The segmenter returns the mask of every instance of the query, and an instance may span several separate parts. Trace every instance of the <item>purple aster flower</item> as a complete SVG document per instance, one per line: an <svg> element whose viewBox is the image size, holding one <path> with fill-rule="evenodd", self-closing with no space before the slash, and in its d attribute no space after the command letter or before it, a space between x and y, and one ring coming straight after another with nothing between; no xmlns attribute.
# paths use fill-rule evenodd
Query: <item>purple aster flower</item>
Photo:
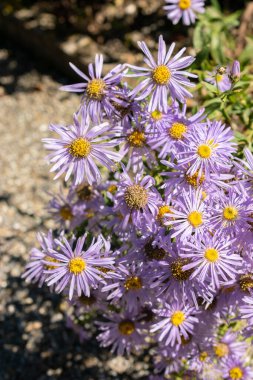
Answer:
<svg viewBox="0 0 253 380"><path fill-rule="evenodd" d="M239 338L238 334L229 330L228 330L222 338L216 338L216 340L213 344L213 349L214 353L219 359L219 360L223 359L227 359L229 357L233 357L235 358L242 357L246 351L248 347L248 344L244 341L239 341L238 338Z"/></svg>
<svg viewBox="0 0 253 380"><path fill-rule="evenodd" d="M193 334L194 328L194 324L198 322L198 318L194 316L196 313L196 309L188 306L185 302L173 301L171 304L165 303L165 308L161 310L156 311L158 317L161 317L159 322L152 326L151 331L152 332L160 331L158 337L159 342L164 342L165 346L169 345L173 346L177 343L181 344L182 337L187 340L190 337L188 336Z"/></svg>
<svg viewBox="0 0 253 380"><path fill-rule="evenodd" d="M198 170L192 175L188 174L189 166L171 162L165 160L161 160L161 163L166 166L170 170L165 172L161 172L160 175L168 177L164 182L162 186L165 190L165 195L175 193L180 194L184 188L188 193L190 188L194 189L201 188L202 192L203 200L208 195L218 191L221 187L227 189L229 186L229 181L234 177L232 174L219 172L220 173L209 173L209 176L207 178L203 172L200 176Z"/></svg>
<svg viewBox="0 0 253 380"><path fill-rule="evenodd" d="M223 365L223 378L226 380L251 380L253 377L253 371L251 367L245 365L240 359L236 358L229 358Z"/></svg>
<svg viewBox="0 0 253 380"><path fill-rule="evenodd" d="M191 262L187 264L182 268L185 270L194 270L190 278L195 278L197 275L201 282L206 282L214 288L219 288L222 282L226 282L235 278L236 274L241 266L241 259L239 255L232 253L235 251L233 244L235 241L225 235L216 233L213 237L209 234L203 235L201 240L194 239L194 241L185 243L185 246L181 249L188 253L182 254L182 257L188 258Z"/></svg>
<svg viewBox="0 0 253 380"><path fill-rule="evenodd" d="M191 117L187 118L185 115L186 111L186 104L183 108L182 112L179 111L176 115L171 115L169 120L163 125L163 129L161 129L159 134L152 136L148 139L148 144L154 149L159 151L159 158L164 158L172 154L176 154L181 147L181 142L185 140L189 135L194 133L196 127L201 127L200 123L205 117L203 108Z"/></svg>
<svg viewBox="0 0 253 380"><path fill-rule="evenodd" d="M228 68L226 67L217 67L213 72L209 72L208 74L209 76L205 80L213 85L215 85L220 92L224 92L230 90L232 86L232 83L230 79L230 73Z"/></svg>
<svg viewBox="0 0 253 380"><path fill-rule="evenodd" d="M157 201L159 195L157 191L154 187L156 181L150 176L146 176L141 179L141 177L138 173L133 181L125 171L121 178L115 198L115 205L114 209L117 213L119 211L123 217L122 224L122 228L126 229L127 225L130 221L138 228L145 228L147 224L152 223L152 220L156 217L157 211Z"/></svg>
<svg viewBox="0 0 253 380"><path fill-rule="evenodd" d="M204 0L165 0L165 2L170 5L168 5L164 6L165 11L167 11L167 17L171 20L173 24L177 24L182 17L183 24L185 25L189 25L195 23L198 13L203 13L205 12L204 5Z"/></svg>
<svg viewBox="0 0 253 380"><path fill-rule="evenodd" d="M95 65L89 64L88 69L89 77L81 71L74 65L70 63L71 68L85 81L80 83L64 86L59 89L71 92L79 92L83 93L82 102L83 102L82 106L85 112L89 115L92 120L96 122L102 119L104 111L108 117L114 110L112 102L116 99L116 91L122 77L124 66L119 64L104 77L102 77L103 60L103 56L97 54L95 57Z"/></svg>
<svg viewBox="0 0 253 380"><path fill-rule="evenodd" d="M177 356L177 352L175 352L175 348L166 346L168 347L161 346L163 347L158 347L153 356L155 369L160 373L162 372L166 376L170 374L171 373L176 372L180 370L180 360Z"/></svg>
<svg viewBox="0 0 253 380"><path fill-rule="evenodd" d="M166 52L166 46L162 36L160 36L159 39L158 55L157 64L154 60L145 42L138 42L139 46L145 55L144 61L150 68L145 68L128 65L135 73L133 74L127 74L128 76L141 77L146 77L130 94L138 100L146 99L151 94L148 110L153 111L158 110L162 112L167 112L168 105L167 98L169 92L173 99L177 99L184 104L186 97L192 97L191 93L184 87L194 87L187 77L197 78L197 76L186 71L184 69L190 65L191 65L195 58L188 56L181 58L186 48L181 49L172 59L170 59L176 43L172 44L167 53Z"/></svg>
<svg viewBox="0 0 253 380"><path fill-rule="evenodd" d="M139 265L132 261L128 266L121 264L116 268L115 273L116 276L110 279L109 280L109 284L105 286L102 290L104 292L110 292L110 293L107 299L110 300L117 305L120 300L123 305L125 309L131 313L137 313L142 305L144 308L145 303L151 302L153 293L150 289L151 280L148 265L143 264Z"/></svg>
<svg viewBox="0 0 253 380"><path fill-rule="evenodd" d="M144 343L144 339L141 333L141 323L137 319L135 315L127 313L120 314L114 313L105 316L108 321L102 322L97 322L99 327L102 332L97 336L98 342L99 340L101 346L104 347L112 346L111 351L116 353L118 355L122 355L125 353L129 355L131 351L139 351Z"/></svg>
<svg viewBox="0 0 253 380"><path fill-rule="evenodd" d="M127 132L123 133L119 138L119 142L122 144L120 149L119 154L122 159L127 155L127 159L128 163L126 169L127 171L131 169L135 173L142 173L144 168L144 159L149 168L150 168L156 164L155 156L152 151L150 147L147 143L147 132L140 125L132 126L133 120L132 121L127 128Z"/></svg>
<svg viewBox="0 0 253 380"><path fill-rule="evenodd" d="M250 224L253 220L251 216L252 210L252 204L251 199L247 198L245 199L246 193L245 195L243 189L238 183L238 186L229 189L227 194L219 197L218 204L217 202L216 207L212 207L213 215L210 219L210 229L225 229L227 233L231 234L235 236L239 235L243 230L249 230Z"/></svg>
<svg viewBox="0 0 253 380"><path fill-rule="evenodd" d="M193 270L186 270L182 269L191 261L187 258L180 257L174 244L170 250L166 258L160 263L158 271L159 275L158 277L156 272L153 274L154 282L151 287L156 289L157 293L161 298L167 302L171 299L171 293L177 298L183 295L183 299L193 305L198 310L198 297L202 297L206 302L210 303L212 300L212 294L207 289L207 287L196 279L190 279Z"/></svg>
<svg viewBox="0 0 253 380"><path fill-rule="evenodd" d="M148 109L148 105L145 104L145 106L141 112L141 119L140 123L144 126L149 136L159 136L161 131L165 128L168 122L170 122L172 117L171 109L168 105L166 112L162 112L158 110L150 111Z"/></svg>
<svg viewBox="0 0 253 380"><path fill-rule="evenodd" d="M84 206L82 207L75 207L75 194L71 188L66 196L65 193L61 186L59 194L50 194L52 197L47 207L47 210L58 224L63 228L73 229L78 223L78 214L82 214Z"/></svg>
<svg viewBox="0 0 253 380"><path fill-rule="evenodd" d="M221 170L226 172L231 166L232 155L236 150L235 148L236 144L232 141L234 138L231 128L228 128L220 122L212 121L207 120L206 128L197 129L196 133L190 135L188 140L184 143L185 150L179 153L180 159L178 160L179 164L185 165L189 165L188 173L192 175L198 171L200 176L203 172L208 178L209 172L215 172L219 173Z"/></svg>
<svg viewBox="0 0 253 380"><path fill-rule="evenodd" d="M172 218L164 223L165 225L172 226L172 230L171 239L179 235L181 241L183 241L186 237L190 237L194 233L197 239L201 235L202 235L206 227L208 215L206 209L205 203L202 199L202 193L200 189L194 190L190 188L188 194L183 188L182 195L178 195L172 204L171 211L167 214Z"/></svg>
<svg viewBox="0 0 253 380"><path fill-rule="evenodd" d="M38 282L38 286L41 287L45 281L47 276L44 271L46 269L50 271L55 268L54 263L58 262L58 260L49 256L48 257L48 252L53 249L55 249L55 244L52 233L50 230L47 235L40 233L37 234L37 239L42 249L33 248L30 253L30 258L28 263L25 268L25 272L20 276L27 281L35 283ZM48 261L46 265L43 260Z"/></svg>
<svg viewBox="0 0 253 380"><path fill-rule="evenodd" d="M104 240L100 235L96 242L94 238L89 248L84 252L83 247L86 239L86 235L85 235L77 240L75 248L68 241L64 236L61 241L56 238L55 243L58 249L50 249L49 257L58 260L58 262L54 264L56 268L45 272L48 275L47 280L47 284L50 285L56 284L56 292L61 293L68 285L69 289L69 299L71 300L75 291L79 297L83 294L90 297L90 287L97 288L99 283L103 281L102 271L98 268L102 267L113 271L114 258L105 256L101 252L104 246ZM43 260L46 265L50 265L50 261L46 259Z"/></svg>
<svg viewBox="0 0 253 380"><path fill-rule="evenodd" d="M73 173L74 177L74 184L77 185L86 180L90 185L101 181L101 174L95 162L99 163L111 170L113 169L115 162L119 160L119 155L111 149L119 143L112 141L107 141L109 137L104 135L110 127L107 122L91 128L90 127L83 117L80 124L76 116L74 118L74 125L67 128L62 126L52 125L51 124L50 129L58 134L61 138L49 138L43 139L46 149L53 151L48 157L50 162L54 164L50 171L58 171L55 177L55 179L66 173L65 178L66 182Z"/></svg>

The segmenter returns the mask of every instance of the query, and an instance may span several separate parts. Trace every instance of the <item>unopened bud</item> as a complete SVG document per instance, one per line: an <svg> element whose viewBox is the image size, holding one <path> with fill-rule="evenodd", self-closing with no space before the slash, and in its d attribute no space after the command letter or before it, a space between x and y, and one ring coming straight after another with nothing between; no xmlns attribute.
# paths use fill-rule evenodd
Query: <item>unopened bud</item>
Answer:
<svg viewBox="0 0 253 380"><path fill-rule="evenodd" d="M234 61L232 66L231 73L231 79L233 82L237 82L240 78L240 65L239 61Z"/></svg>

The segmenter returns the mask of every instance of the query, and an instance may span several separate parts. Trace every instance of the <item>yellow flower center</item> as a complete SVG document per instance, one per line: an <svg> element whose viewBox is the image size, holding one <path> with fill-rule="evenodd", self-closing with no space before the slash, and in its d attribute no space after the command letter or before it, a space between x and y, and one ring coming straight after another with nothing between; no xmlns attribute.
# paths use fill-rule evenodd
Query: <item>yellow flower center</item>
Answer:
<svg viewBox="0 0 253 380"><path fill-rule="evenodd" d="M188 9L191 5L191 0L179 0L178 6L179 4L180 9L184 10Z"/></svg>
<svg viewBox="0 0 253 380"><path fill-rule="evenodd" d="M171 73L168 67L164 65L159 65L153 70L152 77L155 82L159 85L165 85L169 82L171 75Z"/></svg>
<svg viewBox="0 0 253 380"><path fill-rule="evenodd" d="M107 190L108 190L108 192L112 193L110 194L115 194L117 190L117 186L115 185L110 185Z"/></svg>
<svg viewBox="0 0 253 380"><path fill-rule="evenodd" d="M171 322L174 326L178 326L182 324L185 319L185 314L181 311L177 311L173 313L171 317Z"/></svg>
<svg viewBox="0 0 253 380"><path fill-rule="evenodd" d="M184 271L182 268L186 265L189 264L189 260L187 259L180 258L171 263L170 266L171 273L174 278L179 281L183 281L187 280L190 276L192 272L192 270L188 270Z"/></svg>
<svg viewBox="0 0 253 380"><path fill-rule="evenodd" d="M144 144L146 140L144 133L139 131L134 131L134 132L130 134L127 138L128 141L131 146L136 147L143 147Z"/></svg>
<svg viewBox="0 0 253 380"><path fill-rule="evenodd" d="M245 275L241 275L238 282L240 287L242 291L247 292L253 288L253 276L250 274L243 274Z"/></svg>
<svg viewBox="0 0 253 380"><path fill-rule="evenodd" d="M220 74L216 74L216 81L218 82L222 81L223 77L224 76Z"/></svg>
<svg viewBox="0 0 253 380"><path fill-rule="evenodd" d="M201 146L200 144L197 150L197 154L202 158L206 159L210 157L212 153L212 151L209 145L205 144L202 144Z"/></svg>
<svg viewBox="0 0 253 380"><path fill-rule="evenodd" d="M87 90L87 95L91 98L97 100L102 100L106 86L105 82L101 79L92 79L87 85L86 92Z"/></svg>
<svg viewBox="0 0 253 380"><path fill-rule="evenodd" d="M70 259L68 266L69 267L69 271L75 275L77 275L84 271L86 268L86 264L83 258L79 257L74 258Z"/></svg>
<svg viewBox="0 0 253 380"><path fill-rule="evenodd" d="M61 217L62 217L63 220L69 220L69 221L73 219L73 216L72 211L70 206L66 205L62 207L61 206L60 213L59 211Z"/></svg>
<svg viewBox="0 0 253 380"><path fill-rule="evenodd" d="M166 251L165 250L161 248L155 247L152 245L152 241L149 241L144 247L144 249L148 259L151 260L161 260L165 257L166 253Z"/></svg>
<svg viewBox="0 0 253 380"><path fill-rule="evenodd" d="M203 362L207 359L208 355L209 354L205 351L204 351L202 352L201 352L199 356L199 360Z"/></svg>
<svg viewBox="0 0 253 380"><path fill-rule="evenodd" d="M228 355L229 353L229 348L227 344L223 343L218 343L217 346L214 347L214 351L217 356L221 358Z"/></svg>
<svg viewBox="0 0 253 380"><path fill-rule="evenodd" d="M70 144L69 149L70 154L74 157L81 158L85 158L90 154L91 150L91 144L87 139L80 137L75 140Z"/></svg>
<svg viewBox="0 0 253 380"><path fill-rule="evenodd" d="M185 177L187 183L194 187L198 187L199 186L205 181L205 176L203 172L200 177L199 175L199 171L197 171L192 175L191 176L186 174Z"/></svg>
<svg viewBox="0 0 253 380"><path fill-rule="evenodd" d="M170 210L169 206L165 205L158 208L158 213L157 217L162 223L162 220L165 214L170 212Z"/></svg>
<svg viewBox="0 0 253 380"><path fill-rule="evenodd" d="M213 248L209 248L205 250L204 257L210 262L216 262L219 258L219 254L218 250L217 250Z"/></svg>
<svg viewBox="0 0 253 380"><path fill-rule="evenodd" d="M54 263L58 263L60 262L56 259L49 256L45 256L44 259L46 261ZM57 268L57 266L46 264L44 264L44 268L48 270L52 270L56 268Z"/></svg>
<svg viewBox="0 0 253 380"><path fill-rule="evenodd" d="M142 282L141 278L136 276L132 276L127 279L124 285L124 286L126 289L127 290L134 290L134 291L138 290L142 288Z"/></svg>
<svg viewBox="0 0 253 380"><path fill-rule="evenodd" d="M171 138L175 139L176 140L181 140L183 137L184 133L188 132L187 131L187 126L181 123L176 123L178 122L174 123L173 123L171 128L170 128L168 132Z"/></svg>
<svg viewBox="0 0 253 380"><path fill-rule="evenodd" d="M243 372L241 368L239 367L236 367L232 368L229 372L229 376L230 374L231 379L236 380L242 379L243 375Z"/></svg>
<svg viewBox="0 0 253 380"><path fill-rule="evenodd" d="M229 207L225 207L223 211L223 216L226 220L233 221L237 219L238 215L238 211L235 207L231 206L227 206Z"/></svg>
<svg viewBox="0 0 253 380"><path fill-rule="evenodd" d="M203 224L202 215L203 214L197 211L194 211L192 212L188 215L188 218L187 218L189 222L192 226L196 228Z"/></svg>
<svg viewBox="0 0 253 380"><path fill-rule="evenodd" d="M158 111L160 110L156 110L152 112L151 115L152 118L157 121L161 119L163 115L162 112Z"/></svg>
<svg viewBox="0 0 253 380"><path fill-rule="evenodd" d="M145 207L148 201L148 197L147 192L145 188L137 184L128 187L125 192L124 197L126 203L129 208L140 209Z"/></svg>
<svg viewBox="0 0 253 380"><path fill-rule="evenodd" d="M118 324L118 328L121 334L125 335L129 335L133 334L135 330L135 326L133 322L131 321L125 320L127 321L123 321Z"/></svg>

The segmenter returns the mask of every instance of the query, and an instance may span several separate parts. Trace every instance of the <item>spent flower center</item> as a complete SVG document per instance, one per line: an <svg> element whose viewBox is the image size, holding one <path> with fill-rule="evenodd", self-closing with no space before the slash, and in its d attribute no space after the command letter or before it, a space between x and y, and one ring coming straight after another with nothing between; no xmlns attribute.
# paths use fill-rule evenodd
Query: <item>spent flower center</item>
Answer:
<svg viewBox="0 0 253 380"><path fill-rule="evenodd" d="M131 146L136 147L143 147L144 144L146 140L145 135L143 132L138 131L134 131L134 132L130 134L127 138L128 141Z"/></svg>
<svg viewBox="0 0 253 380"><path fill-rule="evenodd" d="M151 260L161 260L165 257L166 253L166 252L163 248L155 247L153 246L151 241L144 246L145 253L148 259Z"/></svg>
<svg viewBox="0 0 253 380"><path fill-rule="evenodd" d="M75 257L75 258L70 259L68 266L70 272L74 274L74 275L78 275L86 269L86 264L83 258L79 257Z"/></svg>
<svg viewBox="0 0 253 380"><path fill-rule="evenodd" d="M67 205L63 206L62 206L59 212L61 217L62 217L63 220L69 220L69 221L73 219L73 216L71 207Z"/></svg>
<svg viewBox="0 0 253 380"><path fill-rule="evenodd" d="M205 176L203 172L200 177L199 175L199 171L197 171L192 175L191 176L187 174L186 173L185 178L186 182L190 185L196 188L197 187L201 185L205 180Z"/></svg>
<svg viewBox="0 0 253 380"><path fill-rule="evenodd" d="M131 321L125 320L127 321L123 321L118 324L118 328L121 333L121 334L125 335L129 335L128 336L134 333L135 329L135 326L133 322Z"/></svg>
<svg viewBox="0 0 253 380"><path fill-rule="evenodd" d="M126 290L138 290L142 288L142 281L140 277L136 276L131 276L133 277L129 277L125 282L124 286Z"/></svg>
<svg viewBox="0 0 253 380"><path fill-rule="evenodd" d="M72 156L78 158L85 158L90 154L91 150L91 143L86 139L81 137L76 139L70 144L69 149L69 151Z"/></svg>
<svg viewBox="0 0 253 380"><path fill-rule="evenodd" d="M190 263L188 259L179 258L171 263L170 266L171 273L174 278L179 281L183 281L187 280L190 276L192 272L192 270L183 270L183 266L184 266Z"/></svg>
<svg viewBox="0 0 253 380"><path fill-rule="evenodd" d="M159 85L167 85L171 77L171 72L167 66L165 65L159 65L153 70L152 77L155 82Z"/></svg>
<svg viewBox="0 0 253 380"><path fill-rule="evenodd" d="M145 188L137 184L128 187L125 192L124 197L126 203L129 208L139 209L144 208L147 204L148 200L148 196L147 192Z"/></svg>
<svg viewBox="0 0 253 380"><path fill-rule="evenodd" d="M181 123L177 123L177 121L175 124L174 122L168 132L171 138L175 139L176 140L181 140L183 137L184 133L188 132L187 131L187 126Z"/></svg>
<svg viewBox="0 0 253 380"><path fill-rule="evenodd" d="M106 86L105 82L101 79L92 79L87 85L86 92L87 90L87 95L91 98L97 100L102 100Z"/></svg>
<svg viewBox="0 0 253 380"><path fill-rule="evenodd" d="M185 318L185 314L181 311L176 311L172 314L171 318L171 322L174 326L178 326L182 324L184 322Z"/></svg>

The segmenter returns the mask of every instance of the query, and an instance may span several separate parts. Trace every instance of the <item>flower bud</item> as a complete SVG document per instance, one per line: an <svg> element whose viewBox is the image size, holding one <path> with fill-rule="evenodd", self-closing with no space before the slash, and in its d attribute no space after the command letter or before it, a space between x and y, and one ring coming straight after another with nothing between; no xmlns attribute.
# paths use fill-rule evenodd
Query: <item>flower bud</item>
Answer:
<svg viewBox="0 0 253 380"><path fill-rule="evenodd" d="M239 61L234 61L231 69L231 79L233 82L237 82L240 78L240 65Z"/></svg>

